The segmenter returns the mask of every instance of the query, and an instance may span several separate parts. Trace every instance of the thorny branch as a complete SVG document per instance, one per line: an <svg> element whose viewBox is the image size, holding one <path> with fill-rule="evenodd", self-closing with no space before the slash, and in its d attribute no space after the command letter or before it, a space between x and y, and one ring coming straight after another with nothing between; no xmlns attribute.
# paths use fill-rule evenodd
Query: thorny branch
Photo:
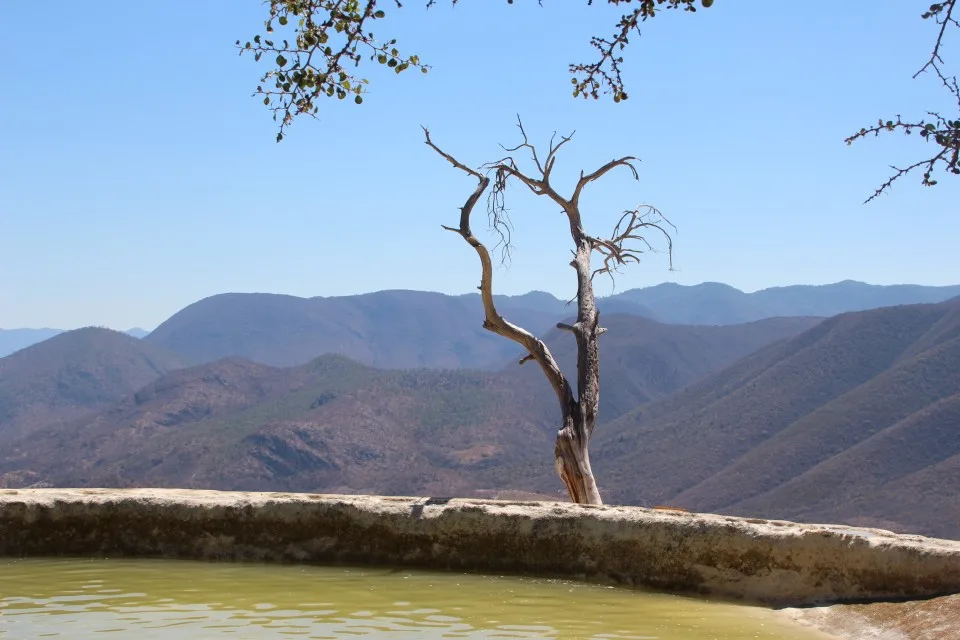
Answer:
<svg viewBox="0 0 960 640"><path fill-rule="evenodd" d="M571 64L569 68L574 86L573 93L574 97L598 99L600 92L612 94L613 102L619 102L628 98L622 77L621 66L624 60L620 54L626 47L632 34L640 35L640 24L653 17L662 9L682 9L689 12L696 12L695 0L642 0L636 8L622 16L611 38L591 37L590 44L598 53L599 59L594 62L586 64ZM621 3L628 4L633 0L608 0L609 4L617 5ZM713 0L701 0L702 7L708 8L713 4ZM588 0L588 5L592 5L594 0Z"/></svg>
<svg viewBox="0 0 960 640"><path fill-rule="evenodd" d="M941 163L945 172L960 176L960 87L955 76L947 76L942 68L944 64L941 51L946 31L949 26L960 27L954 12L957 0L948 0L941 3L935 3L920 17L933 20L940 26L931 55L923 66L914 74L913 79L931 70L956 101L958 114L955 119L934 111L926 112L929 117L915 121L904 121L899 113L893 120L879 119L876 125L862 129L844 140L848 145L870 135L877 136L881 133L899 130L908 135L917 133L928 142L934 142L939 148L931 157L920 160L906 167L891 166L894 172L865 202L869 202L889 189L896 180L919 168L923 169L922 185L935 186L938 182L933 176L934 171Z"/></svg>

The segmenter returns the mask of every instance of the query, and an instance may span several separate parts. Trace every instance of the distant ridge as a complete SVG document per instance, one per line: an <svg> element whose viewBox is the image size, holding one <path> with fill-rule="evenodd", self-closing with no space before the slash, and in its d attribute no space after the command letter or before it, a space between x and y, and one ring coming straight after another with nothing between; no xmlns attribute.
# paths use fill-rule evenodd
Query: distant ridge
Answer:
<svg viewBox="0 0 960 640"><path fill-rule="evenodd" d="M515 345L482 329L482 309L478 294L451 296L435 293L396 290L354 296L304 298L271 294L222 294L198 301L169 318L144 339L196 362L206 362L234 355L275 366L292 366L326 353L337 353L380 368L408 368L413 367L495 369L515 353ZM824 317L843 312L900 304L942 301L960 294L960 287L878 286L848 281L832 285L783 287L747 294L726 285L711 283L687 287L673 284L630 290L598 301L602 316L618 313L647 317L665 324L706 325L733 325L775 317ZM510 320L540 335L574 313L574 308L544 292L533 292L520 296L497 296L498 310Z"/></svg>
<svg viewBox="0 0 960 640"><path fill-rule="evenodd" d="M49 328L35 329L26 328L22 329L0 329L0 359L22 349L43 341L64 332L64 330ZM124 332L138 339L150 334L149 332L139 327L134 327Z"/></svg>
<svg viewBox="0 0 960 640"><path fill-rule="evenodd" d="M478 294L450 295L420 291L394 290L349 296L303 298L287 295L260 293L226 293L202 299L177 312L149 334L135 327L129 334L173 352L194 363L210 362L225 357L242 357L273 366L293 366L327 353L338 353L375 367L400 369L414 367L496 369L515 352L514 345L482 329L482 309ZM724 284L711 283L689 286L667 283L601 298L598 305L603 316L618 313L646 317L665 324L700 325L735 325L773 317L828 317L840 313L903 304L940 302L960 295L960 285L944 287L909 285L872 285L848 280L830 285L796 285L766 289L748 294ZM535 291L520 296L496 296L499 310L510 320L540 335L576 312L573 307L545 292ZM58 333L57 329L29 330L0 330L0 357Z"/></svg>
<svg viewBox="0 0 960 640"><path fill-rule="evenodd" d="M60 329L46 328L35 329L27 328L20 328L16 329L0 329L0 358L42 341L46 340L62 332Z"/></svg>
<svg viewBox="0 0 960 640"><path fill-rule="evenodd" d="M851 280L825 285L794 285L769 288L750 293L745 293L728 285L710 282L691 286L667 283L645 288L631 290L604 300L625 300L648 307L660 321L670 324L693 324L722 325L749 322L767 317L790 316L812 316L827 317L847 312L866 310L896 305L941 302L960 295L960 285L938 287L915 285L873 285Z"/></svg>
<svg viewBox="0 0 960 640"><path fill-rule="evenodd" d="M336 353L379 368L399 369L416 367L494 369L513 353L516 345L482 329L482 307L478 295L450 296L437 293L395 290L354 296L305 298L273 294L219 294L191 304L158 326L144 341L180 354L199 364L234 355L273 366L291 366L302 364L324 354ZM542 293L511 297L497 297L502 312L519 324L541 333L570 312L561 301Z"/></svg>

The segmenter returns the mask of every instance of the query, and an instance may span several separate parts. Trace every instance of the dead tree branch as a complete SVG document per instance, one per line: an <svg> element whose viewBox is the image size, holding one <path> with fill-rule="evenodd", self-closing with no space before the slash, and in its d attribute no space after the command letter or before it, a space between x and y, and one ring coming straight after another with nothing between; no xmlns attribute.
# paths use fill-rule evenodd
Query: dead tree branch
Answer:
<svg viewBox="0 0 960 640"><path fill-rule="evenodd" d="M536 359L562 405L570 405L575 402L571 388L545 343L528 331L509 322L497 311L493 296L493 267L489 252L485 246L472 232L470 224L470 217L477 202L489 186L490 178L460 162L434 144L427 128L423 127L426 144L458 169L477 179L477 186L461 208L459 227L442 226L446 230L454 232L461 236L477 253L481 263L481 282L479 286L485 317L482 327L515 342L527 350L529 355L522 360L521 364L529 359Z"/></svg>
<svg viewBox="0 0 960 640"><path fill-rule="evenodd" d="M643 233L644 230L653 230L663 237L667 245L667 253L670 271L673 269L672 251L673 243L671 234L667 227L676 232L676 228L657 208L650 205L642 205L632 210L625 211L608 239L591 238L595 250L602 256L603 266L593 270L592 277L602 273L610 276L613 282L613 274L628 263L639 263L641 254L660 252L647 239Z"/></svg>

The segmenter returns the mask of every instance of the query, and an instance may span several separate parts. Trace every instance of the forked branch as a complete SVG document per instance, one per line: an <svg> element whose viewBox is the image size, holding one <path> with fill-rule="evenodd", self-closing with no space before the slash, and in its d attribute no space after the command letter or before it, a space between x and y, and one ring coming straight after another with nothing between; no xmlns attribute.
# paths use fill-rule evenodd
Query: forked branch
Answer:
<svg viewBox="0 0 960 640"><path fill-rule="evenodd" d="M446 230L459 234L476 252L481 262L481 282L479 288L485 316L483 327L488 330L515 342L527 350L528 355L521 360L521 364L530 359L536 360L545 374L561 404L571 406L576 403L569 383L563 374L546 344L527 330L509 322L497 311L493 296L493 268L490 254L486 247L472 232L470 218L476 204L491 183L489 177L465 165L433 143L428 129L423 127L426 144L458 169L477 179L477 186L469 196L461 209L459 225L455 227L443 226Z"/></svg>

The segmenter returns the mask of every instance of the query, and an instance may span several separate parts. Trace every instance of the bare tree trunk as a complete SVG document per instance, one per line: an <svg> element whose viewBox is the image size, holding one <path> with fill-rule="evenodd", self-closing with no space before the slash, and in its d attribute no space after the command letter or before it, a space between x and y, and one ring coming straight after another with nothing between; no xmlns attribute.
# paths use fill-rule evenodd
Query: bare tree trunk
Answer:
<svg viewBox="0 0 960 640"><path fill-rule="evenodd" d="M589 440L582 437L584 426L582 421L575 420L573 416L567 416L564 421L564 425L557 435L555 450L555 468L566 488L571 501L578 503L600 505L602 501L590 464L588 448Z"/></svg>
<svg viewBox="0 0 960 640"><path fill-rule="evenodd" d="M656 222L650 222L639 208L624 213L610 239L591 238L583 229L579 207L579 198L585 186L617 167L626 165L638 177L630 156L610 161L591 174L581 174L571 198L563 198L552 187L549 180L558 149L571 139L565 136L556 145L552 139L543 164L520 124L524 142L510 152L524 147L530 151L540 177L531 177L521 172L510 157L485 167L496 176L492 192L488 197L488 210L494 227L503 224L503 196L508 178L516 178L537 195L545 195L561 207L568 220L575 249L572 264L577 276L577 318L573 325L558 323L556 327L574 333L577 344L577 396L546 345L530 332L507 321L497 312L493 297L492 277L493 271L489 251L471 232L470 219L473 208L490 185L490 177L463 164L433 144L425 127L426 144L457 168L476 178L479 183L462 208L458 227L443 227L460 235L478 253L482 269L480 291L485 313L484 328L516 342L529 352L519 363L535 359L553 388L559 402L562 420L555 444L555 467L573 502L598 505L603 503L589 461L589 444L596 422L599 403L599 362L598 337L606 330L600 327L592 280L597 273L611 274L616 267L630 261L639 261L638 250L623 247L625 242L633 240L649 245L637 231L644 227L653 227L668 235ZM594 250L604 256L603 266L595 271L591 267L591 257Z"/></svg>
<svg viewBox="0 0 960 640"><path fill-rule="evenodd" d="M589 443L595 426L599 401L599 361L598 338L603 331L599 326L599 315L596 309L590 260L593 249L591 239L584 234L579 224L579 212L570 216L571 233L577 244L574 260L570 263L577 272L578 289L577 293L578 313L576 322L572 325L557 325L575 335L577 345L578 401L563 412L563 427L558 431L555 449L555 464L557 472L574 502L590 504L602 504L589 459Z"/></svg>

